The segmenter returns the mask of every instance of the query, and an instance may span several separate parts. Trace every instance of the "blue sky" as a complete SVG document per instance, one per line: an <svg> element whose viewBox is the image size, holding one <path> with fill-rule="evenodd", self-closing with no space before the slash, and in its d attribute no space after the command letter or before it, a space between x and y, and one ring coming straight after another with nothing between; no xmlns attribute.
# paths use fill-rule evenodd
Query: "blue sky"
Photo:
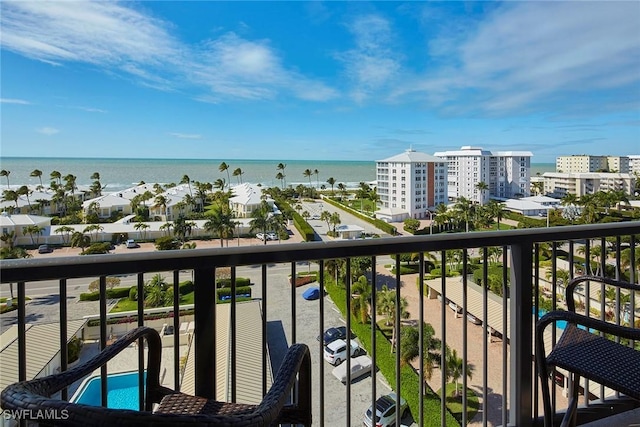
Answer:
<svg viewBox="0 0 640 427"><path fill-rule="evenodd" d="M204 2L85 2L1 1L1 156L275 159L377 160L411 147L428 153L470 145L492 150L531 150L534 162L553 162L558 155L579 154L640 155L640 2L543 2Z"/></svg>

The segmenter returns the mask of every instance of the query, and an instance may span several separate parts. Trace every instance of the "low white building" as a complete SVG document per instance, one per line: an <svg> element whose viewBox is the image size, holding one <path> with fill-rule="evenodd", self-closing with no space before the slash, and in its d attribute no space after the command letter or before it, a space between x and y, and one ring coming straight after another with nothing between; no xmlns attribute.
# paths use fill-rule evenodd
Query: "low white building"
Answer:
<svg viewBox="0 0 640 427"><path fill-rule="evenodd" d="M361 238L365 228L355 225L342 224L336 227L337 238L342 239L357 239Z"/></svg>
<svg viewBox="0 0 640 427"><path fill-rule="evenodd" d="M51 218L47 217L23 214L10 214L3 211L0 215L0 229L3 235L13 232L16 233L13 240L14 246L21 245L27 245L38 244L46 242L43 236L49 235L51 231ZM29 234L24 232L24 228L30 226L35 226L42 228L42 233L33 235L34 242ZM1 241L1 247L8 246L8 242Z"/></svg>

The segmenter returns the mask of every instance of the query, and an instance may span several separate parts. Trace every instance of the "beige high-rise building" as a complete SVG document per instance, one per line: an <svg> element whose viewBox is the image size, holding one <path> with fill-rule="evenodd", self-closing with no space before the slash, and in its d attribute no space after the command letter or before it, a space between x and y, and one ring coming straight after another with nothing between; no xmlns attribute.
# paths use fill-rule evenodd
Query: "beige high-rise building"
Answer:
<svg viewBox="0 0 640 427"><path fill-rule="evenodd" d="M601 191L623 191L625 194L632 195L635 187L635 179L632 174L626 173L569 173L547 172L543 174L544 182L544 194L552 197L561 198L569 194L575 194L578 198L587 194L591 194Z"/></svg>
<svg viewBox="0 0 640 427"><path fill-rule="evenodd" d="M629 173L629 157L623 156L603 156L583 155L557 156L556 163L556 172L561 173L581 173L602 172L625 173Z"/></svg>

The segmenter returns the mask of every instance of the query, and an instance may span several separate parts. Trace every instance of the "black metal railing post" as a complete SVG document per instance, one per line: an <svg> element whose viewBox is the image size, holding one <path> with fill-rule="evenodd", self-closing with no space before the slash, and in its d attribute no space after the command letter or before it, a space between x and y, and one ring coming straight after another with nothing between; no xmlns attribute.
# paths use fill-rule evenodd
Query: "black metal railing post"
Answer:
<svg viewBox="0 0 640 427"><path fill-rule="evenodd" d="M521 239L516 243L511 245L510 315L510 333L509 337L510 357L509 423L514 426L521 426L530 424L532 419L532 392L533 388L532 375L532 299L533 295L532 290L533 241L528 239Z"/></svg>
<svg viewBox="0 0 640 427"><path fill-rule="evenodd" d="M196 268L194 272L194 318L195 328L194 333L195 353L195 395L207 398L215 398L215 331L215 313L216 295L215 272L214 268Z"/></svg>

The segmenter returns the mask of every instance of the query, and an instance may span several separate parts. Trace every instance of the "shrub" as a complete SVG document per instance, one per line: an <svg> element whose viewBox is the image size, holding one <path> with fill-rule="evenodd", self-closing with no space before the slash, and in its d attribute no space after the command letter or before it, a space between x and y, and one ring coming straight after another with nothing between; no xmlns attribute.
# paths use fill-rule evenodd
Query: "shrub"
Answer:
<svg viewBox="0 0 640 427"><path fill-rule="evenodd" d="M170 236L164 236L156 239L155 244L157 250L174 250L180 248L180 242Z"/></svg>
<svg viewBox="0 0 640 427"><path fill-rule="evenodd" d="M223 279L218 279L216 282L216 287L219 288L230 288L231 286L231 279L229 278L225 278ZM250 286L251 284L250 279L248 278L237 277L236 280L236 288Z"/></svg>
<svg viewBox="0 0 640 427"><path fill-rule="evenodd" d="M129 300L133 301L137 301L138 292L137 291L137 286L132 286L129 291Z"/></svg>
<svg viewBox="0 0 640 427"><path fill-rule="evenodd" d="M109 298L115 299L126 298L130 296L130 288L126 287L121 288L107 289L106 295L108 299ZM82 293L80 295L80 301L95 301L99 300L100 296L99 291L94 291L96 292Z"/></svg>
<svg viewBox="0 0 640 427"><path fill-rule="evenodd" d="M108 241L103 243L94 243L92 244L81 253L81 255L102 254L104 254L109 253L110 247L111 249L111 245Z"/></svg>
<svg viewBox="0 0 640 427"><path fill-rule="evenodd" d="M180 295L185 295L190 293L194 291L194 285L192 281L186 281L184 282L179 284L179 291Z"/></svg>
<svg viewBox="0 0 640 427"><path fill-rule="evenodd" d="M82 340L75 336L69 341L67 348L67 353L68 363L75 362L79 357L83 344Z"/></svg>
<svg viewBox="0 0 640 427"><path fill-rule="evenodd" d="M419 229L420 225L420 221L416 219L410 218L408 218L404 220L404 225L403 229L406 231L412 233L410 234L415 234L418 229Z"/></svg>
<svg viewBox="0 0 640 427"><path fill-rule="evenodd" d="M313 282L317 280L316 279L315 276L305 275L307 276L296 277L295 282L295 286L297 287L305 285ZM289 278L289 282L291 285L292 280L290 276Z"/></svg>

